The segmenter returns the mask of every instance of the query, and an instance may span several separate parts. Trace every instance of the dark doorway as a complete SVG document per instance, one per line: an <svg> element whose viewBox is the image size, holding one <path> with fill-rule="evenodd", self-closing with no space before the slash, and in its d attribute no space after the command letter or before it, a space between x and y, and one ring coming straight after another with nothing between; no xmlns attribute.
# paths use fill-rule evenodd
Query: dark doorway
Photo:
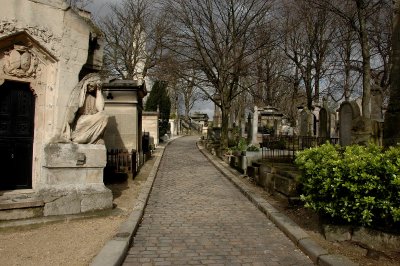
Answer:
<svg viewBox="0 0 400 266"><path fill-rule="evenodd" d="M28 83L9 81L5 81L0 87L0 190L17 189L24 189L32 187L32 162L34 121L35 99Z"/></svg>

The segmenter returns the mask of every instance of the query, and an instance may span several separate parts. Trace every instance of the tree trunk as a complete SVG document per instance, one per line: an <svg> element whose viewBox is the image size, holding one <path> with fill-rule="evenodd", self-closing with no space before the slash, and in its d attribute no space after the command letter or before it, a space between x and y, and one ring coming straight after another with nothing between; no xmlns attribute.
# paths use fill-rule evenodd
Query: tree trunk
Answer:
<svg viewBox="0 0 400 266"><path fill-rule="evenodd" d="M392 44L391 66L390 77L391 82L390 85L390 97L389 101L388 108L385 114L384 133L384 146L392 145L395 138L400 138L400 71L400 6L400 0L395 0L394 3L393 25Z"/></svg>
<svg viewBox="0 0 400 266"><path fill-rule="evenodd" d="M363 65L363 85L362 108L362 114L365 119L369 119L371 116L371 89L370 82L371 78L370 53L370 48L366 26L365 18L366 18L365 0L357 0L357 8L358 16L360 27L359 34L361 47L362 51Z"/></svg>
<svg viewBox="0 0 400 266"><path fill-rule="evenodd" d="M221 147L228 147L228 139L229 121L229 112L230 114L229 108L227 108L223 106L221 109Z"/></svg>
<svg viewBox="0 0 400 266"><path fill-rule="evenodd" d="M351 60L351 33L349 32L348 31L344 46L345 60L344 73L345 71L344 86L344 95L345 101L349 101L350 97L350 80Z"/></svg>
<svg viewBox="0 0 400 266"><path fill-rule="evenodd" d="M307 65L305 71L305 77L304 79L306 92L307 100L307 107L309 110L313 110L313 97L312 78L312 71L311 56L310 54L310 58L307 59Z"/></svg>

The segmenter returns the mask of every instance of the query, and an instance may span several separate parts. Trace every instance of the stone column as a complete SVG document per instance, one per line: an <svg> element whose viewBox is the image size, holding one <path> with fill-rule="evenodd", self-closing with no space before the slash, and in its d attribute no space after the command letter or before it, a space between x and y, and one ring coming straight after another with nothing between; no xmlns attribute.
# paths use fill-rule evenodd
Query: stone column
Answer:
<svg viewBox="0 0 400 266"><path fill-rule="evenodd" d="M258 144L257 138L258 130L258 110L257 106L254 106L253 125L252 123L252 139L251 144Z"/></svg>
<svg viewBox="0 0 400 266"><path fill-rule="evenodd" d="M176 125L176 120L174 119L169 119L170 128L171 136L172 137L177 135L176 128L175 123Z"/></svg>

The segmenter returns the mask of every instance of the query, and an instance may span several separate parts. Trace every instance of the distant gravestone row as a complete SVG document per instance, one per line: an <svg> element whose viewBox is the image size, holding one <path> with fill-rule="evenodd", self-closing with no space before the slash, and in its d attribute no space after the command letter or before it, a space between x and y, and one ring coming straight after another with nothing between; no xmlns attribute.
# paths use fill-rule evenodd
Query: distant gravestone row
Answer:
<svg viewBox="0 0 400 266"><path fill-rule="evenodd" d="M354 144L363 144L367 143L371 140L378 144L382 144L383 130L383 117L382 110L379 99L373 98L371 111L372 109L371 118L368 119L363 117L358 103L355 101L346 101L341 104L337 112L338 117L334 112L330 111L326 104L322 107L315 106L313 112L306 108L301 108L298 115L298 123L297 128L299 136L311 136L325 138L339 137L340 141L340 145L344 146Z"/></svg>
<svg viewBox="0 0 400 266"><path fill-rule="evenodd" d="M292 127L287 118L276 108L271 106L261 107L254 106L254 109L247 115L247 125L242 126L241 133L246 126L247 136L247 142L256 145L261 141L261 135L276 136L283 135L288 136L311 137L316 137L324 139L334 138L339 139L340 145L344 146L354 144L365 144L372 140L374 142L378 144L382 144L383 134L383 121L382 98L380 93L374 92L371 102L371 115L368 119L362 115L360 103L356 101L344 101L336 111L332 111L328 106L327 102L324 98L322 106L317 104L313 105L311 110L306 107L298 107L298 111L296 127ZM243 132L239 135L244 137Z"/></svg>

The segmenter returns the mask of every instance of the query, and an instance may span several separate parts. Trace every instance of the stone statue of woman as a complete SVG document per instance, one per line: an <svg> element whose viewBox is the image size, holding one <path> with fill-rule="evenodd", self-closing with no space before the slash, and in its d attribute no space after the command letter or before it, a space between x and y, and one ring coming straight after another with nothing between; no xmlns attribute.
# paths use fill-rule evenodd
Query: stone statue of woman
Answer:
<svg viewBox="0 0 400 266"><path fill-rule="evenodd" d="M66 141L80 144L104 144L103 135L108 121L108 117L104 112L104 100L101 89L101 79L99 73L90 73L83 78L77 85L72 92L66 113L66 117L62 133L61 139Z"/></svg>

